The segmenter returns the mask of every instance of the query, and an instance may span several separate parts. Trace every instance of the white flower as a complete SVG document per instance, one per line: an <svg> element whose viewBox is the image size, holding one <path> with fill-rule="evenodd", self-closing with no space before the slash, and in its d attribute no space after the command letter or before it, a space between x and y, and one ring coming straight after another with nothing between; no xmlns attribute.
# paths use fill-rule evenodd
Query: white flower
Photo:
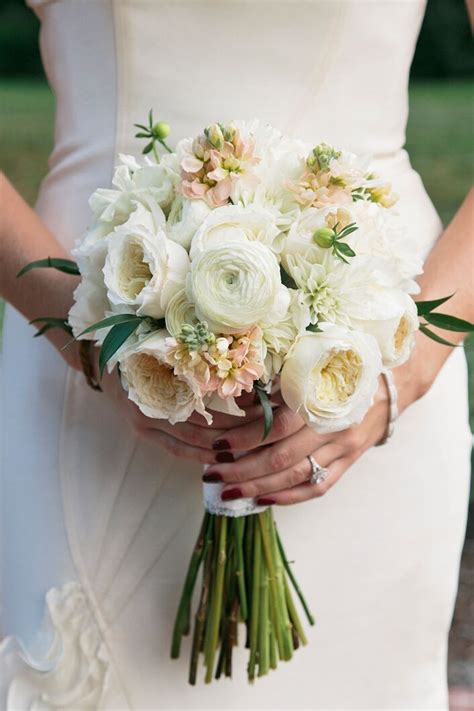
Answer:
<svg viewBox="0 0 474 711"><path fill-rule="evenodd" d="M370 320L361 321L357 324L364 332L374 336L378 343L382 355L384 366L388 368L398 367L408 360L414 344L414 336L419 326L416 304L408 294L400 292L399 297L399 309L397 315L391 318L370 321Z"/></svg>
<svg viewBox="0 0 474 711"><path fill-rule="evenodd" d="M396 316L399 310L399 300L398 277L387 262L376 257L362 256L351 258L350 263L346 264L326 251L321 263L313 263L311 252L304 255L288 255L286 260L289 272L304 295L305 303L309 306L312 322L328 322L353 327L356 320L372 320L387 319Z"/></svg>
<svg viewBox="0 0 474 711"><path fill-rule="evenodd" d="M280 372L284 359L299 336L303 333L310 322L309 308L304 302L302 293L298 290L289 289L290 301L287 311L283 318L274 323L261 323L264 341L267 348L265 363L266 374L265 381L269 381Z"/></svg>
<svg viewBox="0 0 474 711"><path fill-rule="evenodd" d="M122 224L127 220L136 207L137 203L142 204L149 209L157 209L169 210L174 197L175 186L179 181L179 166L175 154L167 154L163 156L158 164L147 157L141 166L134 157L120 154L119 158L123 164L116 166L112 182L115 189L105 189L101 188L95 191L89 200L89 204L96 218L100 221L110 223L114 226Z"/></svg>
<svg viewBox="0 0 474 711"><path fill-rule="evenodd" d="M165 314L166 328L172 336L176 336L181 332L182 326L186 324L195 325L198 321L193 303L189 301L185 289L182 289L173 296L168 303Z"/></svg>
<svg viewBox="0 0 474 711"><path fill-rule="evenodd" d="M183 288L189 267L189 258L183 247L167 238L163 230L159 228L155 231L144 225L131 221L115 229L107 239L108 250L103 271L109 302L120 311L124 307L131 312L155 318L162 318L165 314L166 307L172 296Z"/></svg>
<svg viewBox="0 0 474 711"><path fill-rule="evenodd" d="M175 375L172 368L164 361L168 347L165 340L170 336L166 330L161 330L144 339L132 348L125 351L119 359L120 370L123 386L127 390L129 399L138 406L142 413L148 417L168 420L171 424L186 421L195 410L203 415L210 425L212 418L206 411L201 397L190 381L184 376Z"/></svg>
<svg viewBox="0 0 474 711"><path fill-rule="evenodd" d="M212 246L198 254L192 262L187 284L188 297L195 305L198 318L207 322L210 329L216 332L231 334L250 330L255 325L264 320L271 321L280 319L286 312L289 301L288 290L281 284L279 266L276 258L270 249L258 242L225 242L217 246Z"/></svg>
<svg viewBox="0 0 474 711"><path fill-rule="evenodd" d="M377 387L377 379L383 367L377 343L372 336L331 325L324 325L322 333L308 333L300 337L284 363L281 375L281 390L283 398L290 408L301 415L307 424L321 434L342 430L361 422L372 403Z"/></svg>
<svg viewBox="0 0 474 711"><path fill-rule="evenodd" d="M351 215L359 228L348 237L347 242L357 254L366 254L380 257L388 261L397 272L399 276L400 288L409 293L419 293L419 286L412 280L423 271L423 260L421 252L416 240L410 239L408 232L401 223L397 214L372 202L360 200L351 207Z"/></svg>
<svg viewBox="0 0 474 711"><path fill-rule="evenodd" d="M198 253L210 246L217 246L225 242L236 242L257 241L271 248L280 231L276 225L274 217L271 212L262 208L246 207L239 205L230 205L217 208L208 215L197 231L192 241L190 253L192 259Z"/></svg>
<svg viewBox="0 0 474 711"><path fill-rule="evenodd" d="M193 237L207 216L211 213L211 209L204 200L189 200L178 195L173 202L168 218L166 226L166 231L169 238L182 245L185 249L189 251Z"/></svg>
<svg viewBox="0 0 474 711"><path fill-rule="evenodd" d="M75 338L85 329L105 318L109 308L106 291L103 282L103 278L100 271L97 275L83 276L81 281L76 288L73 295L74 302L70 309L68 316L69 323L72 328ZM92 332L81 337L82 339L91 340L96 340L96 334Z"/></svg>

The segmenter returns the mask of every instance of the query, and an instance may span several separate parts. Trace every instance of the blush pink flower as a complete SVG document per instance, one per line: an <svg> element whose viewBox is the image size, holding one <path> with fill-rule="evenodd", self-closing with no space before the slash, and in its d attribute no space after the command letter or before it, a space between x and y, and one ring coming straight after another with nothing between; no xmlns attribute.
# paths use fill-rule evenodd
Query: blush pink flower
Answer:
<svg viewBox="0 0 474 711"><path fill-rule="evenodd" d="M250 185L256 184L258 180L252 169L261 161L255 154L255 141L250 137L244 138L239 130L232 126L226 127L219 124L213 124L204 130L203 134L194 139L190 152L181 160L182 181L177 191L189 199L203 199L212 207L218 207L227 203L231 197L232 191L236 183L243 180Z"/></svg>

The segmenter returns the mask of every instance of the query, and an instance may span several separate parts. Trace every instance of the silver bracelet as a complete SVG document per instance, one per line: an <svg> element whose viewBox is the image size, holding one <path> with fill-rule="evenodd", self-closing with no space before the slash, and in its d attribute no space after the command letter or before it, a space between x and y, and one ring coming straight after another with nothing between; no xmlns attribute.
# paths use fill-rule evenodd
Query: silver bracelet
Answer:
<svg viewBox="0 0 474 711"><path fill-rule="evenodd" d="M391 370L386 370L382 372L385 381L388 393L389 409L387 427L384 435L380 441L374 446L379 446L385 444L391 437L394 431L394 424L398 416L398 395L394 380L394 378Z"/></svg>

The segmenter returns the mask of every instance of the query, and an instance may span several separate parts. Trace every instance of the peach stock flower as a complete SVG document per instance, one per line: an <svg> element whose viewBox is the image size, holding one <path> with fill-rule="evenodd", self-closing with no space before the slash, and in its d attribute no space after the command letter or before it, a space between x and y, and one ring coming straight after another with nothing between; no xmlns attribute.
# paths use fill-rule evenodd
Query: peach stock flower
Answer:
<svg viewBox="0 0 474 711"><path fill-rule="evenodd" d="M243 137L240 131L232 126L226 127L220 124L212 124L204 130L203 134L194 139L190 150L181 161L182 181L177 191L189 199L203 199L212 207L218 207L226 204L231 196L235 183L240 180L244 180L249 184L256 184L257 178L252 170L261 160L255 156L255 141L249 137Z"/></svg>

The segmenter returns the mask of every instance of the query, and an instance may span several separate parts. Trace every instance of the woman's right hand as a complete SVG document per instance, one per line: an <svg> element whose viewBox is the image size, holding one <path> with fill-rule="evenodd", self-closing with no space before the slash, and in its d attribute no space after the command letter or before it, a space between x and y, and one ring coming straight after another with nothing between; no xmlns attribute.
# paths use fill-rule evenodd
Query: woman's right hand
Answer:
<svg viewBox="0 0 474 711"><path fill-rule="evenodd" d="M114 407L118 407L140 438L152 442L177 457L193 460L205 464L228 463L234 461L233 453L213 450L213 445L225 431L260 418L263 414L261 406L254 403L254 394L244 394L238 401L239 405L246 410L245 418L217 413L213 413L213 422L210 426L200 414L194 413L188 421L172 425L166 420L150 418L144 415L128 397L127 392L123 389L117 367L110 373L105 371L100 382L104 395L110 400ZM95 372L98 372L97 363L99 349L94 348Z"/></svg>

